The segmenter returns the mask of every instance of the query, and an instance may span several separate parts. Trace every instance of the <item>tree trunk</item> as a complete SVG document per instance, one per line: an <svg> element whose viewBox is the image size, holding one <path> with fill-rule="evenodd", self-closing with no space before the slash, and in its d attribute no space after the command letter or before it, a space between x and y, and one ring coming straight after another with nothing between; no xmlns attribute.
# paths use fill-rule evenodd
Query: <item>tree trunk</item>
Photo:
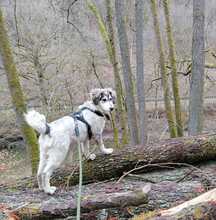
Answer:
<svg viewBox="0 0 216 220"><path fill-rule="evenodd" d="M205 27L205 1L201 0L193 0L193 28L192 51L192 76L190 84L190 89L189 112L189 124L188 128L189 132L189 135L194 135L199 133L202 131L203 123L203 97L204 77L205 49L204 29Z"/></svg>
<svg viewBox="0 0 216 220"><path fill-rule="evenodd" d="M149 213L145 214L142 215L142 219L151 220L183 220L194 219L198 219L203 220L201 219L210 220L216 219L216 204L215 206L216 200L216 189L213 189L191 200L185 202L175 207L171 208L167 210L159 211L149 217L145 218L145 216L149 216ZM139 219L138 217L133 220Z"/></svg>
<svg viewBox="0 0 216 220"><path fill-rule="evenodd" d="M159 55L159 60L161 72L162 83L164 95L164 100L167 118L168 123L169 127L170 136L172 137L176 137L177 136L177 132L175 123L172 110L171 103L171 99L168 81L165 63L164 51L162 41L158 19L157 9L155 0L152 0L150 1L151 5L151 9L153 18L155 35L157 44L157 47Z"/></svg>
<svg viewBox="0 0 216 220"><path fill-rule="evenodd" d="M122 62L123 74L124 83L126 95L126 103L127 109L128 123L130 135L130 140L132 145L134 145L138 144L138 132L136 114L135 102L134 93L134 89L132 79L132 72L130 64L130 56L129 52L128 41L125 24L124 5L124 1L120 0L116 0L115 3L116 17L116 21L118 33L118 37L119 41L121 58Z"/></svg>
<svg viewBox="0 0 216 220"><path fill-rule="evenodd" d="M48 115L48 106L47 91L45 82L44 71L42 66L40 62L38 54L36 53L34 57L34 62L33 62L35 67L38 79L39 86L41 99L42 106L43 112L46 115Z"/></svg>
<svg viewBox="0 0 216 220"><path fill-rule="evenodd" d="M147 140L147 122L145 106L145 99L144 78L144 50L143 46L144 38L143 40L144 14L144 1L142 0L136 0L135 5L135 14L136 34L136 72L137 92L138 99L139 113L139 118L140 138L140 143L143 147L146 144Z"/></svg>
<svg viewBox="0 0 216 220"><path fill-rule="evenodd" d="M180 101L179 88L177 74L176 58L174 42L173 37L172 29L170 19L169 4L169 0L164 0L163 2L165 18L166 22L166 29L168 41L169 51L169 57L172 70L171 72L172 80L172 86L174 99L175 109L175 113L177 132L178 136L183 136L183 127L181 117L181 105Z"/></svg>
<svg viewBox="0 0 216 220"><path fill-rule="evenodd" d="M0 53L2 57L4 67L6 72L8 84L12 99L13 105L15 109L17 120L21 128L22 133L27 144L30 152L31 163L32 167L32 172L35 173L37 169L38 159L39 159L37 139L36 135L32 128L29 127L26 123L24 119L23 113L26 112L26 107L23 94L21 87L17 70L15 64L13 60L12 52L10 46L6 30L4 23L3 16L1 9L0 10Z"/></svg>
<svg viewBox="0 0 216 220"><path fill-rule="evenodd" d="M115 51L114 42L111 42L111 39L104 23L103 19L98 10L96 7L96 5L89 1L88 5L90 9L96 17L99 28L99 30L103 39L105 43L108 55L111 63L113 67L114 73L115 83L115 87L117 94L117 108L120 115L120 120L122 128L123 133L123 143L126 144L127 142L127 138L126 140L127 135L126 120L126 116L123 104L122 96L123 97L122 85L117 65L116 55ZM114 130L114 138L115 144L118 148L119 144L118 136L119 138L118 130L115 126L114 120L112 120L115 129ZM112 19L111 14L109 14L111 20L109 22L111 27L109 28L112 28ZM107 3L106 1L106 7L110 7L109 2ZM107 9L108 13L112 13L109 10L111 9Z"/></svg>
<svg viewBox="0 0 216 220"><path fill-rule="evenodd" d="M113 182L99 183L95 183L83 186L83 195L81 205L82 214L92 211L107 208L124 208L122 207L145 205L145 210L155 210L164 207L168 208L180 201L185 201L197 196L201 193L196 189L203 188L202 184L196 181L184 182L185 183L163 182L156 184L147 184L142 181L135 181L125 180L120 183ZM1 207L5 207L15 209L17 215L27 219L43 219L48 218L50 219L60 217L64 217L75 215L76 211L76 205L77 185L66 190L64 189L59 190L56 194L51 196L37 190L26 189L15 191L17 190L9 191L11 190L6 188L0 190L1 202Z"/></svg>
<svg viewBox="0 0 216 220"><path fill-rule="evenodd" d="M108 31L110 42L111 49L112 53L112 58L110 55L110 59L113 66L114 75L115 79L115 89L117 93L117 106L120 119L120 123L122 134L122 145L124 145L128 143L128 134L126 120L127 120L126 116L126 112L125 107L123 101L123 97L124 97L121 79L120 76L117 58L116 51L116 47L114 30L113 26L112 11L111 4L110 0L107 0L105 1L106 5L107 15Z"/></svg>
<svg viewBox="0 0 216 220"><path fill-rule="evenodd" d="M216 155L216 135L204 135L193 137L189 137L170 139L156 144L148 145L144 149L140 149L140 147L128 147L121 150L117 151L110 155L98 155L94 161L83 161L83 180L84 184L99 181L107 180L113 178L120 178L124 173L136 168L133 173L142 172L148 172L149 170L172 167L186 165L185 163L192 164L199 162L215 159ZM67 166L62 170L58 170L54 175L52 180L54 184L59 185L66 182L70 185L77 184L79 177L78 166ZM21 186L29 187L38 185L35 177L27 178L19 182L18 180L16 183L16 187Z"/></svg>

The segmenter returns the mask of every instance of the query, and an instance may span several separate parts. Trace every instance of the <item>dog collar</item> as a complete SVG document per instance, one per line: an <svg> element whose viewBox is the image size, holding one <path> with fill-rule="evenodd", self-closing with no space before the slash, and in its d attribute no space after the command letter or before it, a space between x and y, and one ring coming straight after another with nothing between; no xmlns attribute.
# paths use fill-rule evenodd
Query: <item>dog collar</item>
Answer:
<svg viewBox="0 0 216 220"><path fill-rule="evenodd" d="M101 117L104 117L108 120L110 120L110 116L107 114L105 114L98 110L93 110L87 107L84 107L79 111L88 110L92 112Z"/></svg>

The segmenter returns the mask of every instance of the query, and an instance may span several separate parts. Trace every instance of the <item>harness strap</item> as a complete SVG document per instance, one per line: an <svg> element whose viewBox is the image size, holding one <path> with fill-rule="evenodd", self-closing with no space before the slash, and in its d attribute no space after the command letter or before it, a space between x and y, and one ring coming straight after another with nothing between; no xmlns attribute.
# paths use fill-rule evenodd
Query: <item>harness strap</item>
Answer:
<svg viewBox="0 0 216 220"><path fill-rule="evenodd" d="M89 141L91 139L93 135L91 127L89 124L84 118L82 114L82 112L76 112L70 115L70 116L74 118L75 122L75 132L76 136L79 136L79 132L77 120L81 121L82 122L86 125L88 134Z"/></svg>
<svg viewBox="0 0 216 220"><path fill-rule="evenodd" d="M45 135L50 135L50 127L46 122L46 126Z"/></svg>
<svg viewBox="0 0 216 220"><path fill-rule="evenodd" d="M87 107L84 107L79 111L88 110L92 112L101 117L106 117L107 120L110 120L110 118L108 114L103 114L101 111L97 110L93 110Z"/></svg>
<svg viewBox="0 0 216 220"><path fill-rule="evenodd" d="M86 125L88 134L89 141L92 138L93 134L90 124L84 119L82 112L84 110L88 110L101 117L106 117L106 119L110 120L110 119L109 115L105 114L104 114L98 110L93 110L87 107L84 107L82 108L77 112L70 114L69 116L73 117L75 121L75 132L76 136L79 136L79 132L77 120L81 121L82 122Z"/></svg>
<svg viewBox="0 0 216 220"><path fill-rule="evenodd" d="M78 138L80 135L78 125L77 119L78 118L74 117L75 125L75 133Z"/></svg>

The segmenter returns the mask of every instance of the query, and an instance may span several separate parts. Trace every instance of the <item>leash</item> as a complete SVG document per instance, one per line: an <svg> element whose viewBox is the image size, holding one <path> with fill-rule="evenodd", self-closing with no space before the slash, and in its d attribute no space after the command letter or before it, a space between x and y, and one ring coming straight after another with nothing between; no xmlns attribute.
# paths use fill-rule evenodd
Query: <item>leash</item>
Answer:
<svg viewBox="0 0 216 220"><path fill-rule="evenodd" d="M83 173L82 170L82 156L81 147L80 138L80 134L78 126L78 120L75 116L74 118L75 126L75 135L77 136L78 144L78 148L79 164L79 186L77 198L77 214L76 219L79 220L80 220L81 210L81 202L82 186Z"/></svg>

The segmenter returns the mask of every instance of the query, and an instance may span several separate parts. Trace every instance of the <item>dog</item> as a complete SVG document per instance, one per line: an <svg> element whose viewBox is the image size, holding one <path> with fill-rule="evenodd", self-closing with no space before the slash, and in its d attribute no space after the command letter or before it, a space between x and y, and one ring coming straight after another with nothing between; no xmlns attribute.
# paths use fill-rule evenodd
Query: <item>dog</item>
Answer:
<svg viewBox="0 0 216 220"><path fill-rule="evenodd" d="M91 100L85 102L78 107L78 111L72 114L63 117L50 123L47 123L45 116L34 110L29 110L24 116L27 123L40 134L38 141L40 150L40 158L37 176L39 189L49 194L53 194L56 190L56 186L50 186L50 179L53 172L56 169L63 163L70 149L75 149L74 147L80 142L82 152L89 160L94 160L97 156L89 151L89 140L93 135L97 142L102 153L107 154L111 154L114 150L111 148L105 148L102 135L105 125L106 118L109 118L110 113L114 110L116 95L115 91L109 87L104 89L95 89L91 90L90 95Z"/></svg>

